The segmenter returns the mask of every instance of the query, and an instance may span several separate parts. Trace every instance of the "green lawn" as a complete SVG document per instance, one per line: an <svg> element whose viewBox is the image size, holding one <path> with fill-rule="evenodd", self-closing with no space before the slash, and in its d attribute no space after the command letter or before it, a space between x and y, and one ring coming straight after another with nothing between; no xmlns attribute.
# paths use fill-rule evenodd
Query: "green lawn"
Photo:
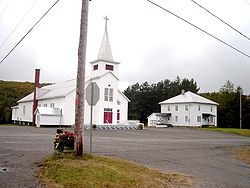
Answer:
<svg viewBox="0 0 250 188"><path fill-rule="evenodd" d="M97 188L101 187L106 188L147 188L151 187L158 188L162 187L166 188L171 187L181 187L183 186L188 187L192 187L192 181L191 177L175 173L164 173L157 170L150 169L132 162L110 158L95 156L76 157L74 154L66 153L68 154L55 154L51 157L44 161L43 165L39 171L39 176L42 182L49 188L56 187L93 188Z"/></svg>
<svg viewBox="0 0 250 188"><path fill-rule="evenodd" d="M14 124L0 124L0 126L17 126Z"/></svg>
<svg viewBox="0 0 250 188"><path fill-rule="evenodd" d="M229 128L221 128L213 127L211 128L201 128L201 130L206 130L219 131L231 133L238 134L244 136L250 136L250 129L245 129Z"/></svg>

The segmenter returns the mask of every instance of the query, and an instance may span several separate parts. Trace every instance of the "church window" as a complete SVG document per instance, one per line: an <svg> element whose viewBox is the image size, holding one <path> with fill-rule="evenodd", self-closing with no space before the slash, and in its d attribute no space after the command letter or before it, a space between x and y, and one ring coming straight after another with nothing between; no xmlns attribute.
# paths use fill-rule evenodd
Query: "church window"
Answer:
<svg viewBox="0 0 250 188"><path fill-rule="evenodd" d="M23 106L23 115L25 115L26 107L27 106Z"/></svg>
<svg viewBox="0 0 250 188"><path fill-rule="evenodd" d="M107 88L105 88L104 95L104 101L108 101L108 97L109 89Z"/></svg>
<svg viewBox="0 0 250 188"><path fill-rule="evenodd" d="M94 65L93 68L93 70L98 70L98 65Z"/></svg>
<svg viewBox="0 0 250 188"><path fill-rule="evenodd" d="M117 105L121 105L121 103L118 99L117 101Z"/></svg>
<svg viewBox="0 0 250 188"><path fill-rule="evenodd" d="M109 99L110 102L113 102L113 90L114 89L110 88Z"/></svg>
<svg viewBox="0 0 250 188"><path fill-rule="evenodd" d="M113 88L105 88L104 95L104 101L108 101L113 102Z"/></svg>
<svg viewBox="0 0 250 188"><path fill-rule="evenodd" d="M110 65L106 64L106 70L110 70L113 71L113 65Z"/></svg>

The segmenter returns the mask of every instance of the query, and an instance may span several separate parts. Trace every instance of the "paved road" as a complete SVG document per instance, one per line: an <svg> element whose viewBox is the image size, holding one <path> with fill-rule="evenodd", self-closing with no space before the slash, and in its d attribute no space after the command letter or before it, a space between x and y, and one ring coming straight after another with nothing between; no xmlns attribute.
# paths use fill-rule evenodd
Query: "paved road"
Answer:
<svg viewBox="0 0 250 188"><path fill-rule="evenodd" d="M229 150L234 147L250 145L250 138L229 134L217 132L203 131L195 129L181 128L166 128L164 129L130 130L97 130L93 131L93 150L95 154L117 157L135 161L148 166L168 172L170 171L179 172L194 176L199 180L196 187L209 188L250 188L250 166L239 160L235 159ZM56 129L52 128L16 127L10 127L0 126L0 167L7 167L9 171L5 172L0 172L0 187L41 187L38 182L35 176L35 168L42 159L53 152L51 143ZM86 138L86 146L88 143L88 138ZM90 133L86 131L87 136Z"/></svg>

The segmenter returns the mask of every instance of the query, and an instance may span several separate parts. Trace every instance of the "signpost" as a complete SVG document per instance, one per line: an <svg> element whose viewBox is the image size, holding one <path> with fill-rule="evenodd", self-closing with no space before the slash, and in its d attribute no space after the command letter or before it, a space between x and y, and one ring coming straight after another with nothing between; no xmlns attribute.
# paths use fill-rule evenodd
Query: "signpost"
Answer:
<svg viewBox="0 0 250 188"><path fill-rule="evenodd" d="M87 102L90 106L91 107L90 116L90 154L92 154L92 127L93 111L93 106L95 106L99 100L100 92L100 90L96 82L94 82L90 81L90 82L86 89L86 98Z"/></svg>

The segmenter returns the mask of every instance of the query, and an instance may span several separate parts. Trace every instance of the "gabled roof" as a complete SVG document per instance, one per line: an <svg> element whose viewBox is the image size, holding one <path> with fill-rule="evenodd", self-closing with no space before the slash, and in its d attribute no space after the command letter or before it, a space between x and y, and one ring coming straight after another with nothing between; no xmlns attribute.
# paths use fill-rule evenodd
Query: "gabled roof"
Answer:
<svg viewBox="0 0 250 188"><path fill-rule="evenodd" d="M70 80L69 80L46 86L37 89L37 100L53 98L64 97L70 93L75 90L76 86L76 80L74 79ZM34 93L34 92L19 100L18 103L23 102L33 101Z"/></svg>
<svg viewBox="0 0 250 188"><path fill-rule="evenodd" d="M118 91L121 95L122 96L129 102L131 102L125 95L124 93L119 90Z"/></svg>
<svg viewBox="0 0 250 188"><path fill-rule="evenodd" d="M61 111L60 108L43 107L37 107L36 112L35 110L35 114L38 113L41 115L46 115L55 116L59 116L61 115Z"/></svg>
<svg viewBox="0 0 250 188"><path fill-rule="evenodd" d="M215 102L200 96L189 91L179 95L164 101L163 101L158 104L168 104L185 103L193 103L210 104L217 105L219 104Z"/></svg>

